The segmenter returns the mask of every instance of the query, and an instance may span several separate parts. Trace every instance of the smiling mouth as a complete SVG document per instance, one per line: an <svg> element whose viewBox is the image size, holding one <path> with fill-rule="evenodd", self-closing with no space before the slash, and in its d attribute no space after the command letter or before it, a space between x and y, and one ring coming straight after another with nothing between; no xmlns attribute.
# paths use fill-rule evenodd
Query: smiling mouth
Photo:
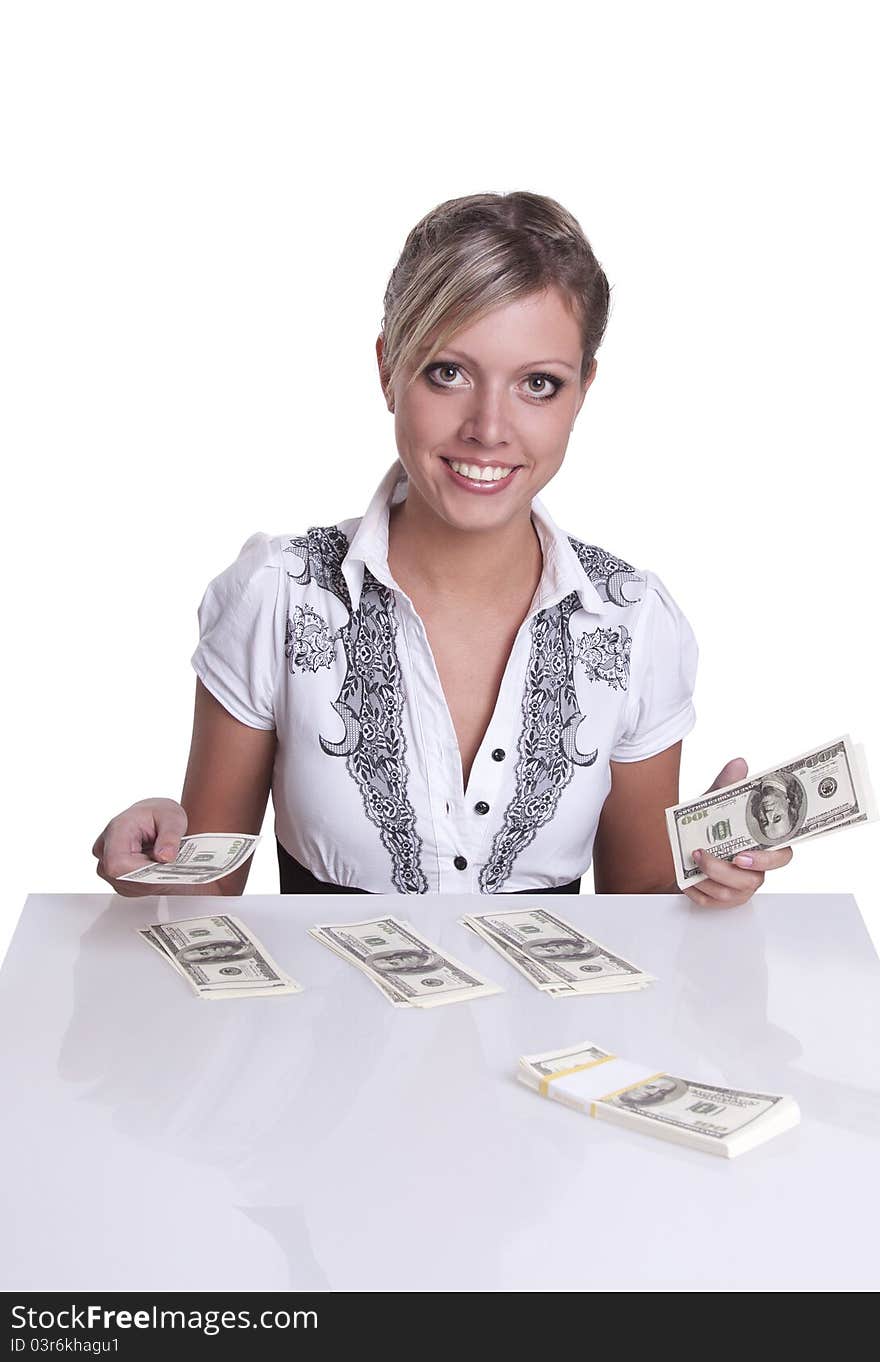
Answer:
<svg viewBox="0 0 880 1362"><path fill-rule="evenodd" d="M478 464L447 458L442 459L461 482L474 488L483 487L492 488L498 484L509 482L513 474L518 471L519 465L491 464Z"/></svg>

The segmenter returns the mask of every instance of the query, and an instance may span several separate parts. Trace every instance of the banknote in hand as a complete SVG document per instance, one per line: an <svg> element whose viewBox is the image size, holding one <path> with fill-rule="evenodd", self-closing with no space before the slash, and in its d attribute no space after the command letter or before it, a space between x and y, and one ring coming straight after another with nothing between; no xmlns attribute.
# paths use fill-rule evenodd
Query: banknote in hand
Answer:
<svg viewBox="0 0 880 1362"><path fill-rule="evenodd" d="M155 884L203 884L219 880L236 869L251 856L260 838L257 834L201 833L183 837L177 857L173 862L148 864L119 877L121 881Z"/></svg>
<svg viewBox="0 0 880 1362"><path fill-rule="evenodd" d="M693 859L693 851L699 848L728 861L743 852L788 846L806 839L877 819L877 810L862 748L845 735L785 763L666 810L667 828L674 859L677 885L684 890L706 878Z"/></svg>

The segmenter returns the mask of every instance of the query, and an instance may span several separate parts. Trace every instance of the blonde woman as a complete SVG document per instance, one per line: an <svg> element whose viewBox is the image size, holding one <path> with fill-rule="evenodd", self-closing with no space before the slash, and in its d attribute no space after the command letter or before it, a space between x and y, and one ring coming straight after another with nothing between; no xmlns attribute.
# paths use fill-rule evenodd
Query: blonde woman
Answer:
<svg viewBox="0 0 880 1362"><path fill-rule="evenodd" d="M185 831L258 832L272 791L282 892L419 893L574 893L592 860L598 893L677 892L662 811L677 801L682 738L692 729L697 648L691 628L659 577L556 525L538 496L561 466L575 421L594 379L609 303L609 283L576 219L552 198L520 192L474 195L441 203L411 230L389 282L376 352L383 395L394 420L398 455L362 516L325 527L249 538L236 561L209 584L200 608L194 729L181 801L148 798L113 818L94 844L99 874L126 895L152 891L117 877L152 860L172 860ZM761 886L765 871L792 858L788 847L726 862L703 853L704 880L686 892L698 904L741 905ZM249 862L220 882L162 892L241 894ZM720 771L715 787L746 774L738 759Z"/></svg>

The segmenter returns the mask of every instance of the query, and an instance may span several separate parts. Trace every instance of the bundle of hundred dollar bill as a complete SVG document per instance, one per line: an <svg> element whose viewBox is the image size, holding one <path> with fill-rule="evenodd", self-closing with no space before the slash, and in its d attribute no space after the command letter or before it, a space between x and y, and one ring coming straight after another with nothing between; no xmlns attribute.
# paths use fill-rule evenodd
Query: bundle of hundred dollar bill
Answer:
<svg viewBox="0 0 880 1362"><path fill-rule="evenodd" d="M560 916L545 909L524 907L516 910L465 915L458 920L482 939L541 991L552 997L571 996L635 990L645 987L656 978L596 942Z"/></svg>
<svg viewBox="0 0 880 1362"><path fill-rule="evenodd" d="M693 1081L620 1058L591 1043L585 1042L566 1049L520 1058L517 1078L535 1091L583 1113L671 1141L728 1158L735 1157L800 1123L800 1110L791 1096L751 1092Z"/></svg>
<svg viewBox="0 0 880 1362"><path fill-rule="evenodd" d="M424 1008L473 999L503 992L500 988L421 937L410 924L391 917L352 923L316 926L310 930L310 935L363 972L394 1006Z"/></svg>
<svg viewBox="0 0 880 1362"><path fill-rule="evenodd" d="M706 878L692 857L697 848L729 861L742 852L788 846L792 843L877 819L877 809L862 746L845 735L785 763L665 810L678 887L684 889Z"/></svg>
<svg viewBox="0 0 880 1362"><path fill-rule="evenodd" d="M237 997L271 996L301 992L301 985L279 968L256 938L236 916L218 915L179 920L136 929L141 938L158 952L190 985L201 999L219 999Z"/></svg>
<svg viewBox="0 0 880 1362"><path fill-rule="evenodd" d="M175 861L148 863L118 878L123 881L156 884L202 884L216 881L235 870L251 856L261 838L258 834L201 833L182 837Z"/></svg>

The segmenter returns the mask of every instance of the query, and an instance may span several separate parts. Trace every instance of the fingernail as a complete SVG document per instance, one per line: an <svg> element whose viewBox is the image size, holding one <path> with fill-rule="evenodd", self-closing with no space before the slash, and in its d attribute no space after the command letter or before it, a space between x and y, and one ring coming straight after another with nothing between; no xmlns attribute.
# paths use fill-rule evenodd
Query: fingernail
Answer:
<svg viewBox="0 0 880 1362"><path fill-rule="evenodd" d="M692 852L692 856L695 861L701 860L702 854L702 850L698 849Z"/></svg>
<svg viewBox="0 0 880 1362"><path fill-rule="evenodd" d="M740 866L749 867L753 865L754 861L753 856L746 854L740 854L735 857L735 863Z"/></svg>
<svg viewBox="0 0 880 1362"><path fill-rule="evenodd" d="M157 855L161 857L174 857L176 854L175 848L171 846L165 845L158 849Z"/></svg>

